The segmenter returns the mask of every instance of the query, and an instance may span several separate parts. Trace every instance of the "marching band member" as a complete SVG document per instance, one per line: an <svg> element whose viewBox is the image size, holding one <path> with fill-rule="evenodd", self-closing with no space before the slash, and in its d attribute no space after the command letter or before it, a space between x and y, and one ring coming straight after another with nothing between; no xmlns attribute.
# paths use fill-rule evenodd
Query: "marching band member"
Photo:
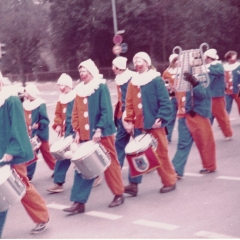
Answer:
<svg viewBox="0 0 240 240"><path fill-rule="evenodd" d="M148 54L144 52L139 52L134 56L133 61L137 73L131 80L128 86L126 98L126 116L124 119L127 123L125 128L128 133L130 133L136 128L144 130L153 135L153 137L157 139L158 143L156 151L161 161L161 166L157 168L157 171L162 180L163 186L160 190L160 193L166 193L175 189L177 180L174 168L168 156L168 147L165 129L170 119L172 109L167 90L159 73L151 69L151 60ZM129 185L125 187L125 192L133 196L136 196L138 192L138 183L132 181Z"/></svg>
<svg viewBox="0 0 240 240"><path fill-rule="evenodd" d="M194 140L195 142L201 157L203 167L200 171L202 174L214 172L216 169L216 150L213 133L209 118L211 115L211 98L210 93L208 88L204 88L191 74L185 73L184 79L192 84L192 89L186 93L187 92L176 92L176 95L178 103L178 139L177 150L172 160L178 179L181 179L184 174L184 170L192 145Z"/></svg>
<svg viewBox="0 0 240 240"><path fill-rule="evenodd" d="M65 138L71 135L74 135L74 132L72 128L71 122L72 116L71 118L75 96L76 98L76 93L73 89L73 85L71 77L64 72L58 79L57 84L61 93L57 102L55 112L54 123L52 128L57 132L58 136L64 136ZM57 160L54 170L54 185L46 190L53 193L59 193L64 191L63 185L65 182L67 170L68 170L71 163L70 159L66 159L62 160Z"/></svg>
<svg viewBox="0 0 240 240"><path fill-rule="evenodd" d="M50 152L49 141L49 119L47 113L46 104L44 100L38 97L39 91L35 85L31 84L26 86L25 91L25 99L26 99L23 103L25 118L29 136L32 138L37 135L41 142L41 145L39 149L41 151L43 158L51 170L54 170L55 165L56 161L53 157ZM27 168L28 176L30 181L32 180L34 173L36 169L37 161L33 161ZM35 159L37 159L37 151L35 154Z"/></svg>
<svg viewBox="0 0 240 240"><path fill-rule="evenodd" d="M216 49L208 49L208 50L204 52L205 60L207 68L207 72L209 76L210 80L210 84L209 86L212 99L212 115L210 119L212 125L215 117L225 137L224 139L229 141L232 137L232 130L231 128L229 116L226 110L225 93L224 69L222 64L221 61L218 61L219 57L217 53Z"/></svg>
<svg viewBox="0 0 240 240"><path fill-rule="evenodd" d="M170 65L169 66L163 73L162 77L165 82L165 85L167 85L167 90L168 88L169 95L172 105L172 109L173 109L171 117L171 119L168 124L167 127L168 132L167 137L169 143L171 142L172 134L174 127L176 119L178 107L176 98L175 94L174 85L174 79L177 73L178 59L178 54L171 54L169 58Z"/></svg>
<svg viewBox="0 0 240 240"><path fill-rule="evenodd" d="M30 161L34 157L29 137L27 132L26 125L24 117L24 113L20 99L16 96L11 95L14 93L9 89L3 88L3 82L0 74L0 145L0 159L10 164L12 168L14 168L20 177L23 182L26 186L26 193L23 197L21 201L24 207L31 218L37 225L31 231L32 234L42 233L46 228L50 218L44 199L41 197L34 187L29 181L28 176L27 178L26 162ZM0 213L0 232L1 234L6 218L6 211Z"/></svg>
<svg viewBox="0 0 240 240"><path fill-rule="evenodd" d="M235 101L237 105L239 114L240 114L240 67L240 63L237 62L237 52L234 51L230 51L225 54L225 58L227 62L228 63L224 64L225 77L226 89L225 93L226 105L226 109L228 113L229 114L230 114L232 107L233 100L235 100Z"/></svg>
<svg viewBox="0 0 240 240"><path fill-rule="evenodd" d="M117 159L117 155L114 143L115 139L114 134L116 130L114 125L110 94L105 80L99 78L99 70L91 59L89 59L80 63L78 68L79 70L81 82L76 88L76 95L72 115L72 126L76 133L75 141L78 142L88 141L92 139L95 142L100 142L110 154L111 159L111 163L104 173L107 184L115 196L113 200L109 205L109 207L115 207L120 205L124 202L124 198L123 194L124 190L123 182L121 174L121 168ZM74 202L71 207L63 209L63 211L71 213L81 213L85 211L85 204L89 197L93 185L94 179L84 179L81 174L75 171L73 187L72 188L70 201Z"/></svg>
<svg viewBox="0 0 240 240"><path fill-rule="evenodd" d="M112 69L114 73L116 76L115 81L117 86L118 100L118 101L115 107L114 116L115 124L117 128L116 139L115 144L119 162L121 166L122 167L123 167L125 156L125 148L129 141L131 136L129 133L127 133L122 123L122 116L125 109L125 101L128 84L135 72L131 71L127 68L127 58L120 56L114 59L112 63Z"/></svg>

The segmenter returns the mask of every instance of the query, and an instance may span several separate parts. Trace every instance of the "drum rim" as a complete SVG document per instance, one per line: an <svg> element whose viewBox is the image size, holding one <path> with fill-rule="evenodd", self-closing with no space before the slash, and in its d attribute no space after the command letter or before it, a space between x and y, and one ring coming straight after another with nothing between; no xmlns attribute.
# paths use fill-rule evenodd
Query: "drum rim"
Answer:
<svg viewBox="0 0 240 240"><path fill-rule="evenodd" d="M84 156L80 157L79 157L75 159L74 156L77 152L78 150L75 151L71 160L74 161L81 159L84 159L90 155L96 150L98 150L96 149L99 148L102 150L99 145L99 143L94 142L91 140L89 140L93 142L95 146L97 146L97 148L93 148L95 149L92 150ZM89 141L85 142L80 143L79 148L81 145L82 144L90 142Z"/></svg>
<svg viewBox="0 0 240 240"><path fill-rule="evenodd" d="M56 151L52 151L52 146L55 144L53 143L58 143L56 142L52 143L52 144L50 147L50 152L52 153L56 153L64 151L63 150L71 145L74 139L72 138L70 142L66 145L60 149L59 149ZM63 138L64 139L71 137L73 136L70 136L72 135L68 136L65 138L64 136L58 139L57 141L58 141Z"/></svg>
<svg viewBox="0 0 240 240"><path fill-rule="evenodd" d="M147 144L148 145L141 148L136 151L132 152L127 152L126 149L127 147L132 141L128 143L125 148L125 153L129 155L133 155L143 152L149 148L150 146L151 148L151 142L153 141L151 141ZM142 137L146 134L141 134L139 135L133 139L140 138L141 135ZM150 136L149 137L152 138L151 136L152 135L147 133L146 136Z"/></svg>

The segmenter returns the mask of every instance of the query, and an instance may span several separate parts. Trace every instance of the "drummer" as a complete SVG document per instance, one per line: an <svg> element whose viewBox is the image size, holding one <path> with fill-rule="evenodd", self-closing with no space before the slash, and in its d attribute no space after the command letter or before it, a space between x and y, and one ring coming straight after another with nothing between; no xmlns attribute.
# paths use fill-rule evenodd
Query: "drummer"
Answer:
<svg viewBox="0 0 240 240"><path fill-rule="evenodd" d="M40 148L39 148L45 161L50 169L54 170L55 165L56 161L54 157L50 154L49 139L49 119L47 113L46 104L44 100L38 96L40 93L36 85L30 84L25 87L25 100L23 103L24 113L28 131L29 137L32 138L36 136L40 139L41 143ZM38 161L33 161L27 168L28 177L31 182L32 179L36 169L37 162ZM38 149L35 153L35 160L37 160Z"/></svg>
<svg viewBox="0 0 240 240"><path fill-rule="evenodd" d="M71 123L71 118L74 101L76 94L75 90L73 90L73 82L71 77L64 72L59 78L57 82L61 93L58 100L55 111L55 116L54 121L53 128L59 136L64 136L65 138L71 135L75 135ZM65 182L67 172L71 163L70 159L65 159L63 160L57 160L56 165L54 171L54 185L46 190L53 193L59 193L64 191L63 185Z"/></svg>
<svg viewBox="0 0 240 240"><path fill-rule="evenodd" d="M127 123L125 128L128 133L131 133L135 128L139 128L153 135L153 137L157 139L158 143L156 151L161 161L161 166L157 168L157 171L162 180L163 186L160 190L160 193L166 193L175 189L177 180L174 168L168 156L168 145L165 128L170 120L172 113L172 109L167 90L159 72L157 72L151 68L151 60L148 54L144 52L139 52L134 56L133 61L137 73L131 80L128 86L126 98L126 116L124 119ZM141 181L141 178L140 181L130 181L129 185L125 187L125 192L133 196L136 196L138 192L138 185Z"/></svg>
<svg viewBox="0 0 240 240"><path fill-rule="evenodd" d="M37 225L31 231L32 234L42 233L46 228L50 218L44 199L41 197L34 187L29 181L27 175L26 164L29 160L33 159L33 153L30 141L28 136L25 122L24 118L24 114L21 102L17 95L13 96L15 93L6 87L3 87L2 75L0 74L0 145L0 158L6 162L10 163L11 165L16 171L26 186L26 193L23 197L21 201L24 207L31 218ZM0 212L0 232L1 234L6 218L6 212Z"/></svg>
<svg viewBox="0 0 240 240"><path fill-rule="evenodd" d="M109 205L109 207L115 207L121 205L124 201L123 193L124 189L120 165L118 161L114 143L115 138L114 135L115 131L110 94L106 84L106 80L99 78L99 70L91 59L89 59L80 63L78 68L80 75L81 82L76 88L76 96L72 114L72 124L73 128L76 132L76 137L75 139L76 143L91 140L101 143L109 153L111 158L111 163L104 173L107 184L115 196L113 200ZM71 193L71 197L70 199L73 203L71 207L63 209L63 211L71 213L83 213L85 210L85 204L89 197L93 185L94 179L84 179L81 174L75 171L74 181Z"/></svg>

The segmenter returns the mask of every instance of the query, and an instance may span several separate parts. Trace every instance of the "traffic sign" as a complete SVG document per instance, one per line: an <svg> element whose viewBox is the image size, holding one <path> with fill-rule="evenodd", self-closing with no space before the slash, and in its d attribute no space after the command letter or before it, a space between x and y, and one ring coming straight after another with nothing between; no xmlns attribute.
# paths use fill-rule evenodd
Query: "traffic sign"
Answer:
<svg viewBox="0 0 240 240"><path fill-rule="evenodd" d="M121 53L122 51L122 53L126 53L128 49L128 44L126 43L122 43L121 45L122 49Z"/></svg>
<svg viewBox="0 0 240 240"><path fill-rule="evenodd" d="M118 44L114 46L112 50L115 55L117 55L121 53L122 52L122 48L121 45Z"/></svg>
<svg viewBox="0 0 240 240"><path fill-rule="evenodd" d="M123 39L121 35L115 35L113 38L113 43L116 44L121 44Z"/></svg>

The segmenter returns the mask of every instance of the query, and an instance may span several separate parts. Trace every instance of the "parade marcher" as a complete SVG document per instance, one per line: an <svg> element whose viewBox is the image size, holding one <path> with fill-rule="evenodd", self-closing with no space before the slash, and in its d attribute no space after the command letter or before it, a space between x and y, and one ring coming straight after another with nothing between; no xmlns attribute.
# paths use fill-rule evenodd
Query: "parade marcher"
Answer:
<svg viewBox="0 0 240 240"><path fill-rule="evenodd" d="M171 119L168 124L167 127L168 134L167 135L168 142L170 143L172 138L172 135L176 119L178 107L177 100L175 95L174 84L174 80L177 73L178 61L178 54L171 54L169 58L170 66L163 72L162 77L168 90L170 99L172 104L172 112Z"/></svg>
<svg viewBox="0 0 240 240"><path fill-rule="evenodd" d="M26 163L31 160L34 156L28 134L24 117L24 113L21 101L17 96L17 92L14 97L14 92L8 89L3 86L3 82L0 74L0 146L0 158L5 162L9 163L11 166L17 173L23 182L26 186L26 193L21 200L21 202L34 223L36 223L36 227L31 230L31 234L35 234L43 232L46 228L49 222L50 218L46 204L43 198L39 194L34 187L29 181L27 176ZM6 218L6 211L0 213L0 232L1 234Z"/></svg>
<svg viewBox="0 0 240 240"><path fill-rule="evenodd" d="M235 100L235 101L237 105L239 114L240 114L240 68L240 64L237 60L237 52L233 51L229 51L225 54L225 58L227 61L226 65L225 63L224 66L225 76L226 90L225 92L226 106L227 113L230 114L232 107L233 100Z"/></svg>
<svg viewBox="0 0 240 240"><path fill-rule="evenodd" d="M216 150L213 133L210 121L209 119L211 115L211 97L210 93L209 88L204 88L191 74L185 73L185 80L191 83L191 90L187 92L176 92L176 95L178 103L178 139L177 150L172 160L178 179L181 179L184 174L184 169L192 146L193 142L195 142L201 157L203 168L199 172L203 174L213 172L216 170Z"/></svg>
<svg viewBox="0 0 240 240"><path fill-rule="evenodd" d="M224 70L223 65L221 61L218 61L219 57L217 53L216 49L208 49L208 50L204 52L204 55L208 74L210 79L210 84L209 86L212 99L212 115L210 119L212 125L215 117L223 133L225 138L223 139L227 140L231 140L232 136L233 133L231 128L229 116L226 110L225 93L225 89Z"/></svg>
<svg viewBox="0 0 240 240"><path fill-rule="evenodd" d="M125 101L128 84L132 77L135 73L127 68L127 58L120 56L118 56L113 60L112 65L112 69L115 75L116 75L115 80L117 86L118 100L118 101L115 107L114 116L115 124L117 128L116 139L115 144L119 162L121 166L122 167L123 167L125 156L125 148L129 141L131 136L129 133L127 133L122 123L122 116L125 109Z"/></svg>
<svg viewBox="0 0 240 240"><path fill-rule="evenodd" d="M107 184L115 196L113 200L109 205L109 207L114 207L118 206L124 202L124 198L123 194L124 190L123 182L121 174L121 168L117 158L117 155L114 143L115 139L114 134L116 130L114 125L112 108L110 94L105 80L99 78L99 70L91 59L82 62L78 67L81 81L76 88L76 96L73 108L72 117L72 125L76 135L75 140L77 143L91 140L102 144L110 155L111 163L104 173ZM63 211L71 213L81 213L85 211L85 204L89 197L93 185L94 179L86 179L79 173L75 170L74 181L72 188L70 201L74 202L71 207L63 209Z"/></svg>
<svg viewBox="0 0 240 240"><path fill-rule="evenodd" d="M36 136L40 139L41 143L39 150L42 154L43 158L51 170L54 170L55 165L56 161L50 152L49 139L49 119L47 114L47 110L45 100L37 96L40 94L40 93L36 85L30 84L25 87L25 100L23 104L25 119L28 131L29 137L32 138ZM37 161L34 161L27 167L28 177L31 182L32 179L36 169ZM38 149L35 153L35 160L37 159Z"/></svg>
<svg viewBox="0 0 240 240"><path fill-rule="evenodd" d="M76 93L73 89L73 82L71 77L64 72L58 79L57 84L61 93L58 99L55 111L54 123L52 127L55 130L59 137L64 136L65 138L71 135L74 136L74 133L71 122L72 118L72 112L75 96L76 98ZM64 191L63 185L65 181L67 171L71 163L70 159L66 159L62 160L57 160L54 171L54 185L46 190L53 193L59 193Z"/></svg>
<svg viewBox="0 0 240 240"><path fill-rule="evenodd" d="M116 75L115 81L117 86L118 97L118 101L115 108L114 115L114 119L117 130L116 139L115 144L119 162L121 166L122 167L123 167L125 156L125 148L126 146L129 142L131 136L125 129L122 122L122 116L125 109L125 103L127 88L130 81L133 76L137 72L130 71L127 67L126 62L127 64L127 58L120 56L114 59L112 63L112 69L113 71ZM137 183L141 182L141 177L139 177L131 178L130 173L128 177L129 182L132 182ZM139 129L135 129L134 134L135 132L135 137L138 133L141 134L141 132Z"/></svg>
<svg viewBox="0 0 240 240"><path fill-rule="evenodd" d="M161 162L160 167L156 168L157 171L162 180L163 186L160 190L160 193L166 193L175 189L177 180L175 171L168 155L168 146L165 129L171 117L172 108L168 93L164 83L159 73L154 70L150 69L151 65L151 60L148 54L144 52L139 52L134 56L133 61L137 74L133 76L128 86L126 98L126 116L124 119L126 123L126 130L129 134L135 129L133 128L141 129L151 134L155 139L156 137L158 143L156 151ZM124 192L136 197L138 190L138 183L141 183L142 176L139 176L141 181L136 182L130 180L130 184L126 186Z"/></svg>

